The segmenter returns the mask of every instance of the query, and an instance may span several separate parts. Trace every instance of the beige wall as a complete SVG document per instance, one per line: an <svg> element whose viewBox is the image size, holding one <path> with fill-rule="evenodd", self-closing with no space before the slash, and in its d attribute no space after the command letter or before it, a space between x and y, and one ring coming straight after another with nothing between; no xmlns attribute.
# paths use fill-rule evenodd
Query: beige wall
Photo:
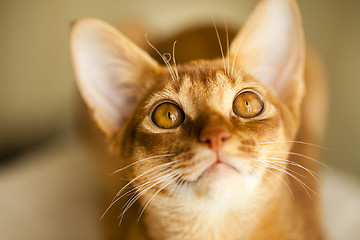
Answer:
<svg viewBox="0 0 360 240"><path fill-rule="evenodd" d="M225 18L231 25L239 25L245 18L255 4L255 0L227 0L223 1L195 0L156 0L152 1L146 0L59 0L55 1L41 0L0 0L0 151L12 146L30 142L55 130L68 128L72 124L75 87L69 56L68 37L70 24L73 20L84 17L96 17L117 24L131 19L146 23L147 33L153 35L169 34L182 26L201 21L210 23L212 14L219 19ZM343 167L360 175L360 154L358 150L360 141L360 67L360 0L303 0L299 3L303 15L305 31L309 42L324 56L330 79L331 105L327 139L325 145L335 150L325 152L326 161Z"/></svg>

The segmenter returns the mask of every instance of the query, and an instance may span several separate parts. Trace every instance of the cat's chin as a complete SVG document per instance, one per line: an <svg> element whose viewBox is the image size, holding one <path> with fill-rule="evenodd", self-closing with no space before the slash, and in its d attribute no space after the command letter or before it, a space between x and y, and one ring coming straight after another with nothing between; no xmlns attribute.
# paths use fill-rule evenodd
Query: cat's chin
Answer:
<svg viewBox="0 0 360 240"><path fill-rule="evenodd" d="M246 198L246 196L251 196L256 187L261 182L261 177L246 168L246 163L245 165L241 163L243 159L233 158L223 155L222 158L206 167L196 179L192 181L191 185L196 196L201 198L217 200L223 200L226 198L232 199Z"/></svg>
<svg viewBox="0 0 360 240"><path fill-rule="evenodd" d="M227 163L220 162L216 162L204 170L194 183L196 183L193 185L197 196L208 198L216 198L220 196L228 195L227 191L234 192L235 186L242 185L243 181L242 180L243 176L241 175L240 171L233 166Z"/></svg>

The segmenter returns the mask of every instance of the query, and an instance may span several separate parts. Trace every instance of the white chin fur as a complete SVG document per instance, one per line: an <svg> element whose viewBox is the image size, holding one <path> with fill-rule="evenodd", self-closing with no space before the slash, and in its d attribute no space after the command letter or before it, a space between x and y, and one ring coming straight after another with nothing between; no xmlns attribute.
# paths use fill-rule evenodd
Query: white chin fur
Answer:
<svg viewBox="0 0 360 240"><path fill-rule="evenodd" d="M239 203L251 197L254 191L260 182L261 181L261 177L257 175L251 174L247 172L239 172L232 168L225 165L221 165L214 168L208 170L187 190L192 192L193 197L204 200L214 201L218 204L223 204L227 205L234 200Z"/></svg>

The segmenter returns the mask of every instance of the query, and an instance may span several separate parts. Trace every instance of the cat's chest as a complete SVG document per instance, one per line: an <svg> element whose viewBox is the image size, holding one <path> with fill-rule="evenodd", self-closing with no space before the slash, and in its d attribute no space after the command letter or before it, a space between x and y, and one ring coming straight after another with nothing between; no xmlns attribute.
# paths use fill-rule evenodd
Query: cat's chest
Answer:
<svg viewBox="0 0 360 240"><path fill-rule="evenodd" d="M155 240L160 239L183 240L188 239L195 240L200 239L219 240L250 239L259 218L257 216L259 211L246 211L240 207L229 208L225 209L217 207L211 203L208 207L202 207L197 203L189 204L186 210L184 206L170 206L170 208L165 209L163 204L156 205L156 203L151 206L143 219L147 228L147 233L150 238Z"/></svg>

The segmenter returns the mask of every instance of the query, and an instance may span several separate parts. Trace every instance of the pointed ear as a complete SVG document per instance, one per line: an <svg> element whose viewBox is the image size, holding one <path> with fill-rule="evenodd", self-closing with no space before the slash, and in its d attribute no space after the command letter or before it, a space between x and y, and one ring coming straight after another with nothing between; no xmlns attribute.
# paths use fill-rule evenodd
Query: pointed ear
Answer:
<svg viewBox="0 0 360 240"><path fill-rule="evenodd" d="M91 111L95 121L103 132L110 138L114 136L121 128L123 124L135 108L139 99L144 93L151 83L150 76L159 65L148 55L114 28L101 21L93 19L85 19L77 22L73 25L71 32L71 48L72 58L78 85L81 94Z"/></svg>
<svg viewBox="0 0 360 240"><path fill-rule="evenodd" d="M300 105L304 91L304 83L303 79L305 58L305 50L303 32L300 14L295 0L262 0L257 6L246 22L242 29L237 35L231 45L229 55L235 62L237 67L252 75L259 81L273 90L288 106L295 107Z"/></svg>

